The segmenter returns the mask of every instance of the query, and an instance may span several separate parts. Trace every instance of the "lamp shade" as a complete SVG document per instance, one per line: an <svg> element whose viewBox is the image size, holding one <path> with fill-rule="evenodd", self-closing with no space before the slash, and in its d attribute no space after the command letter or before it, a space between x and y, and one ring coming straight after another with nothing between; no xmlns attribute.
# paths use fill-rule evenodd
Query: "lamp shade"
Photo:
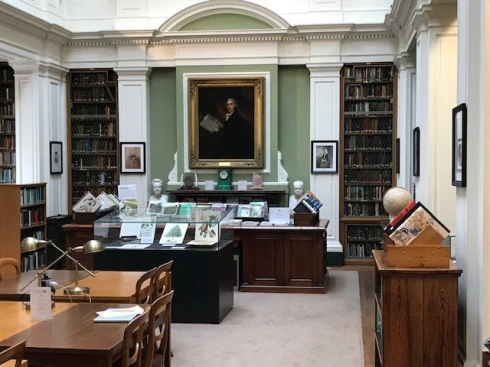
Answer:
<svg viewBox="0 0 490 367"><path fill-rule="evenodd" d="M35 239L37 238L31 237L27 237L22 240L21 245L21 252L27 252L36 250L44 247L46 243L46 241Z"/></svg>
<svg viewBox="0 0 490 367"><path fill-rule="evenodd" d="M87 242L82 246L78 246L72 249L76 252L91 253L99 252L104 250L104 247L100 241L94 240L90 240Z"/></svg>

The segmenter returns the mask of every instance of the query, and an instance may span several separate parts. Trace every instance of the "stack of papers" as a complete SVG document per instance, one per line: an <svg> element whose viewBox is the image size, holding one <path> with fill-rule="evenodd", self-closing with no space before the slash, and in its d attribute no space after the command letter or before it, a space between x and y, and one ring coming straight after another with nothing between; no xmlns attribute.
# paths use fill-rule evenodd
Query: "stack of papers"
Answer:
<svg viewBox="0 0 490 367"><path fill-rule="evenodd" d="M127 308L110 308L104 311L97 312L98 316L94 320L94 322L129 322L138 315L142 314L144 310L140 306L136 306Z"/></svg>

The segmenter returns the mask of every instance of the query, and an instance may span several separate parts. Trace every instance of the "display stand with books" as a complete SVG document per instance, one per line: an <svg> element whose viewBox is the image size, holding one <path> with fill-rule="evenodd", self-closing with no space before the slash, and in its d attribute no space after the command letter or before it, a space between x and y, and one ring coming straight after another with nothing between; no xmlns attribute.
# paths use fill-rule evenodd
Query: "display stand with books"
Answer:
<svg viewBox="0 0 490 367"><path fill-rule="evenodd" d="M448 268L450 260L450 250L448 245L442 244L449 234L449 230L421 203L412 202L396 217L384 228L383 242L384 246L383 248L386 253L385 261L389 266L405 268Z"/></svg>
<svg viewBox="0 0 490 367"><path fill-rule="evenodd" d="M323 204L318 199L311 191L307 191L299 200L297 206L293 209L294 213L294 226L314 226L318 224L319 220L319 211Z"/></svg>

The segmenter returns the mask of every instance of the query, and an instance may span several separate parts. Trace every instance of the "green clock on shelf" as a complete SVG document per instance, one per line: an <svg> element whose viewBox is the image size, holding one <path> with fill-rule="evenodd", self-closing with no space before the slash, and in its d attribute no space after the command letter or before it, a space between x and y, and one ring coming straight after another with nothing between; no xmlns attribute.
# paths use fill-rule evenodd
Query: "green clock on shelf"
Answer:
<svg viewBox="0 0 490 367"><path fill-rule="evenodd" d="M232 170L230 169L218 169L217 176L217 189L220 190L231 190L232 188Z"/></svg>

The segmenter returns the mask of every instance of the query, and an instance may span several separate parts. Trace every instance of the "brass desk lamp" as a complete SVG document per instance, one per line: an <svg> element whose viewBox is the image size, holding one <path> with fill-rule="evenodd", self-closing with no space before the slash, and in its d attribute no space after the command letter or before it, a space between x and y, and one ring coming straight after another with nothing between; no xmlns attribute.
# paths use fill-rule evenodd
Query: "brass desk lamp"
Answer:
<svg viewBox="0 0 490 367"><path fill-rule="evenodd" d="M77 260L68 254L72 252L93 253L105 250L102 243L96 240L91 240L87 242L82 246L78 246L74 248L68 248L65 252L57 246L50 240L41 240L31 237L27 237L22 240L21 245L21 251L31 251L48 246L49 245L61 252L61 255L50 264L39 272L34 279L21 289L22 291L37 278L39 286L42 286L42 278L46 271L66 256L74 262L75 266L75 287L65 288L64 293L72 295L87 294L90 292L89 287L80 287L78 284L78 268L79 266L94 278L95 274L90 271Z"/></svg>

